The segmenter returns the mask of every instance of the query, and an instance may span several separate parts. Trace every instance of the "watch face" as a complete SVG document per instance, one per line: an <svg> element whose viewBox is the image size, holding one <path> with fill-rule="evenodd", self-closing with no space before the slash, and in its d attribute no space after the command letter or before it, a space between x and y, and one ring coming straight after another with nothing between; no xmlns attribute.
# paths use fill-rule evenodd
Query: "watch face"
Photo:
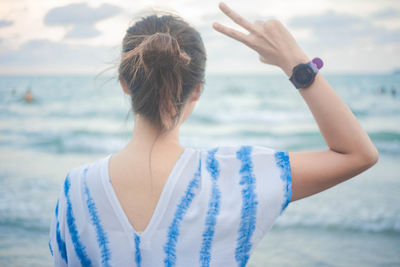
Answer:
<svg viewBox="0 0 400 267"><path fill-rule="evenodd" d="M293 77L295 81L301 85L306 85L312 81L315 75L314 71L312 69L309 65L305 64L300 64L296 69L293 74L294 77Z"/></svg>

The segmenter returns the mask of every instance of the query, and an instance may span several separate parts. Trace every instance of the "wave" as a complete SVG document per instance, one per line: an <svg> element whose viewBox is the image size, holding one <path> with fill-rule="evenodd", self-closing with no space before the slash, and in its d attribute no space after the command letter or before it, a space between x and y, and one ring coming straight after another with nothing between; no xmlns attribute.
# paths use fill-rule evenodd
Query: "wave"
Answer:
<svg viewBox="0 0 400 267"><path fill-rule="evenodd" d="M275 227L280 229L295 228L316 228L325 230L330 231L336 230L351 231L374 232L381 233L392 232L400 234L400 218L388 218L384 216L375 218L370 220L362 220L359 218L342 218L328 217L317 219L313 219L302 217L297 217L289 216L282 220L278 220L274 226Z"/></svg>
<svg viewBox="0 0 400 267"><path fill-rule="evenodd" d="M121 127L117 132L115 129L101 129L101 127L82 129L78 126L68 129L51 130L45 129L41 130L37 129L7 129L3 128L0 137L0 146L22 149L30 149L52 153L60 154L75 153L108 153L122 148L129 140L131 133ZM239 125L214 127L208 127L204 130L205 124L193 124L186 128L186 139L192 139L200 133L205 145L211 140L223 143L225 138L237 143L272 144L278 144L282 148L293 150L316 149L324 149L326 146L322 136L318 131L314 130L308 131L301 130L296 131L292 129L281 132L270 132L266 129L261 127L249 128L243 127ZM391 132L384 131L368 133L381 154L400 155L400 133L396 132Z"/></svg>
<svg viewBox="0 0 400 267"><path fill-rule="evenodd" d="M5 147L9 147L21 149L30 149L52 153L60 154L75 153L109 153L117 149L121 149L128 139L129 135L129 132L104 132L86 129L86 130L53 131L41 130L43 131L7 130L0 135L0 146Z"/></svg>
<svg viewBox="0 0 400 267"><path fill-rule="evenodd" d="M381 233L393 233L400 234L400 218L387 217L383 216L368 220L362 220L359 218L348 219L350 218L327 217L316 219L311 219L304 216L281 216L272 227L280 229L315 228L330 231L335 231L339 230L346 231L355 231ZM21 228L37 232L48 232L51 218L48 216L43 217L41 213L36 216L30 217L23 217L23 215L15 216L15 213L11 215L2 213L0 219L0 226L9 226ZM52 215L52 212L46 213Z"/></svg>
<svg viewBox="0 0 400 267"><path fill-rule="evenodd" d="M50 220L36 219L24 219L18 218L14 219L8 218L2 218L4 219L0 219L0 226L7 227L11 227L20 228L34 232L48 232L50 227Z"/></svg>

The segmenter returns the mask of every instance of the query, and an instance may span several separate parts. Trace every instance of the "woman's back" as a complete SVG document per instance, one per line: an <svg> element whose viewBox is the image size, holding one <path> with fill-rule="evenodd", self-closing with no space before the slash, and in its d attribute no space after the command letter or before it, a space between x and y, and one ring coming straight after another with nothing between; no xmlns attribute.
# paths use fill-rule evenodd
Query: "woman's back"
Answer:
<svg viewBox="0 0 400 267"><path fill-rule="evenodd" d="M109 171L109 176L118 199L130 223L137 232L143 232L148 224L153 214L165 184L174 166L184 151L183 147L176 148L174 147L169 147L154 151L146 157L145 148L128 146L121 151L112 155L108 164ZM151 161L151 166L148 166L149 156L152 156Z"/></svg>
<svg viewBox="0 0 400 267"><path fill-rule="evenodd" d="M52 234L50 242L55 258L59 260L59 264L105 266L184 266L222 266L245 265L253 249L269 229L290 201L291 191L290 167L286 152L277 152L263 147L253 146L227 146L204 150L186 148L175 164L165 184L153 214L143 234L136 232L123 209L111 182L108 167L110 156L71 171L66 178L59 200L52 223Z"/></svg>
<svg viewBox="0 0 400 267"><path fill-rule="evenodd" d="M179 139L180 126L189 117L201 95L205 74L206 53L200 34L180 18L172 16L149 16L143 18L128 29L123 41L119 78L124 92L130 96L134 113L134 126L132 138L122 151L91 164L72 170L66 178L52 221L50 247L57 265L112 266L245 266L253 249L290 202L318 193L350 178L374 165L378 158L377 150L350 110L318 71L323 65L319 57L310 61L283 25L275 20L252 24L224 4L220 4L221 10L234 21L250 32L246 34L217 23L213 24L214 29L243 43L258 52L262 62L279 66L288 76L308 105L329 148L324 150L292 152L276 151L260 146L222 146L207 150L187 148L182 151Z"/></svg>

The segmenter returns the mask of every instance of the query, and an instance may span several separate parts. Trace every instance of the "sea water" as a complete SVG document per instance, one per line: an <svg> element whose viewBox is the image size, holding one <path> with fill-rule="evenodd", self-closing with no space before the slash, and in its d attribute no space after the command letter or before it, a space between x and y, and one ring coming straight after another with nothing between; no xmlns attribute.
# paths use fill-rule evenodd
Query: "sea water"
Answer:
<svg viewBox="0 0 400 267"><path fill-rule="evenodd" d="M129 98L125 96L115 77L97 76L0 76L0 266L52 266L52 261L48 245L49 225L65 175L70 169L98 159L119 150L129 141L133 127ZM322 193L291 203L256 249L249 262L249 266L400 266L400 75L378 74L354 75L325 75L328 81L349 106L380 152L379 162L372 169ZM327 148L315 122L305 103L297 91L283 75L223 75L209 74L206 79L202 96L193 113L181 129L181 141L183 145L199 148L207 148L220 145L242 144L257 145L292 151L323 149ZM25 103L24 96L29 87L35 99L30 103Z"/></svg>

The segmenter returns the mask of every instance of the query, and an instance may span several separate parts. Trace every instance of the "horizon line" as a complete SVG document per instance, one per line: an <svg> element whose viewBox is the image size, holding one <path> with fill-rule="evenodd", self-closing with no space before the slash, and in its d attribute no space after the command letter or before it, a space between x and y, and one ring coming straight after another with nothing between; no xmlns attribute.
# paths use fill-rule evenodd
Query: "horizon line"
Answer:
<svg viewBox="0 0 400 267"><path fill-rule="evenodd" d="M30 72L32 73L4 72L5 73L0 72L0 76L4 77L5 76L90 76L107 77L118 76L117 72L113 74L111 73L105 73L97 72L99 73L91 72L53 72L55 73L47 72ZM321 73L325 75L368 75L396 75L400 74L400 72L396 71L346 71L348 72L342 71L322 71ZM277 71L261 72L256 71L254 72L217 72L212 71L206 72L206 76L209 75L244 75L242 76L251 75L259 75L276 76L281 74L286 75L282 72Z"/></svg>

